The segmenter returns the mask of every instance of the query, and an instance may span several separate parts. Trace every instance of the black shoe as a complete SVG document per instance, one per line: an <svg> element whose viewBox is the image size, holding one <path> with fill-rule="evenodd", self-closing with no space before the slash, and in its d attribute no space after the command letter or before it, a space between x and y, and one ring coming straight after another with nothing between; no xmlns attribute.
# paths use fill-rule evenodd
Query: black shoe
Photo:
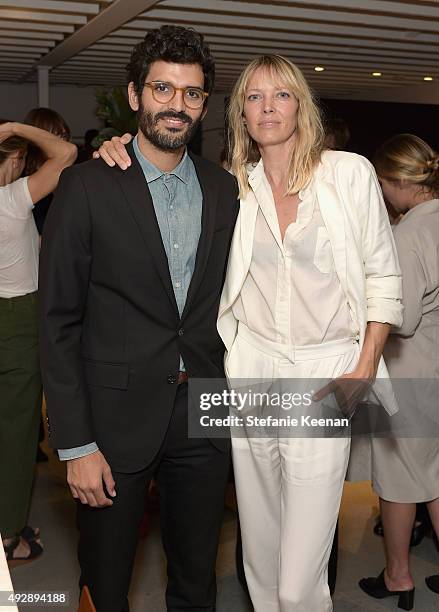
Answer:
<svg viewBox="0 0 439 612"><path fill-rule="evenodd" d="M414 547L419 545L430 528L428 524L423 522L418 525L414 525L412 530L410 543L410 547ZM374 534L383 537L384 535L384 529L380 518L379 517L373 529Z"/></svg>
<svg viewBox="0 0 439 612"><path fill-rule="evenodd" d="M426 576L425 580L427 587L432 591L438 594L439 594L439 575L435 575L427 577Z"/></svg>
<svg viewBox="0 0 439 612"><path fill-rule="evenodd" d="M414 525L411 535L410 547L418 546L422 541L424 537L427 533L431 527L426 522L422 522L418 525Z"/></svg>
<svg viewBox="0 0 439 612"><path fill-rule="evenodd" d="M384 531L382 522L380 517L378 515L375 525L373 529L373 533L378 536L383 537L384 535Z"/></svg>
<svg viewBox="0 0 439 612"><path fill-rule="evenodd" d="M360 588L368 595L375 598L380 599L393 596L398 596L398 608L405 610L412 610L414 605L414 600L415 588L407 591L390 591L386 586L384 579L384 569L378 577L374 577L364 578L359 581Z"/></svg>

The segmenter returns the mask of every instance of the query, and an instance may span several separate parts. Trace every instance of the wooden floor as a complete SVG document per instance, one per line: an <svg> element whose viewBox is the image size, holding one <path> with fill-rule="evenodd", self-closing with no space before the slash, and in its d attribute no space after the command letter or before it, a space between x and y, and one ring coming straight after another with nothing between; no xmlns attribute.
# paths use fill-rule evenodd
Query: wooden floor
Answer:
<svg viewBox="0 0 439 612"><path fill-rule="evenodd" d="M64 466L52 457L49 463L39 464L30 519L30 523L41 528L45 549L43 556L33 563L12 570L13 584L17 590L53 590L69 591L70 604L58 610L76 611L78 595L77 585L78 569L76 558L76 544L77 536L74 519L74 506L65 483ZM397 610L395 600L373 600L364 595L356 585L360 577L379 574L383 566L382 540L371 533L377 511L377 501L368 483L345 484L340 520L340 542L339 575L334 605L335 612L380 612L388 610ZM150 532L146 540L140 540L130 594L131 612L166 612L163 595L165 581L165 565L158 528L158 515L153 515ZM249 608L235 575L234 559L236 520L234 510L226 509L217 566L219 590L217 612L249 612ZM412 550L413 568L417 588L415 607L416 612L437 612L439 608L439 597L428 590L424 583L424 576L439 572L439 556L431 539L425 538L421 545ZM33 610L47 610L51 609L34 607Z"/></svg>

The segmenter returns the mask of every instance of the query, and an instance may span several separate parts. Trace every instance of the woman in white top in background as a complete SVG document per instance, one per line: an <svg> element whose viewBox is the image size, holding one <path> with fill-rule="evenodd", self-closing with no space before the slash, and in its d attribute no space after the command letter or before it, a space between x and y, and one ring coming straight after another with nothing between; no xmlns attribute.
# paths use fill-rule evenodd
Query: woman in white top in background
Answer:
<svg viewBox="0 0 439 612"><path fill-rule="evenodd" d="M229 379L265 379L287 380L342 377L356 381L354 395L367 382L387 375L381 355L391 324L401 324L401 281L392 235L376 176L369 162L356 154L323 150L323 132L318 110L301 71L284 57L273 55L257 58L245 68L234 88L228 109L231 170L240 183L241 207L233 239L217 327L227 349L225 365ZM246 577L255 612L328 612L333 609L327 581L327 568L350 450L350 436L321 438L311 437L294 438L294 431L281 430L270 437L232 437L232 446ZM389 413L395 410L393 396L381 398Z"/></svg>
<svg viewBox="0 0 439 612"><path fill-rule="evenodd" d="M62 170L73 163L76 157L76 147L41 129L18 123L0 121L0 415L0 529L7 560L12 564L28 561L40 555L42 550L38 531L26 525L34 472L41 405L41 382L39 370L37 308L39 238L32 212L35 203L54 190ZM27 141L39 147L47 158L39 170L29 177L19 178L25 166Z"/></svg>

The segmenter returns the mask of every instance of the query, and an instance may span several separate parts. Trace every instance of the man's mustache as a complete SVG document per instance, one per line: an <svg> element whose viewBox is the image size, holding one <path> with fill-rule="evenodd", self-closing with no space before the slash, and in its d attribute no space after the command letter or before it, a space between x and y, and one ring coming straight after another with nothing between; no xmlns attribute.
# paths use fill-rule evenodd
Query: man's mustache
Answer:
<svg viewBox="0 0 439 612"><path fill-rule="evenodd" d="M164 119L168 118L180 120L190 125L194 122L191 117L185 113L181 112L164 111L157 113L154 117L154 125L156 125L160 119Z"/></svg>

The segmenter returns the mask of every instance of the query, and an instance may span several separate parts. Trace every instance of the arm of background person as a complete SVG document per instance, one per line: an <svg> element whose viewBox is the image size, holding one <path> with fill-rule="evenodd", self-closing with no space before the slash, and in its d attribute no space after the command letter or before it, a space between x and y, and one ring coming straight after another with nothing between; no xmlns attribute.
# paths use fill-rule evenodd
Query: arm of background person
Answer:
<svg viewBox="0 0 439 612"><path fill-rule="evenodd" d="M392 333L398 334L404 336L410 336L414 334L422 318L423 306L423 298L427 289L427 281L426 274L419 255L406 232L400 227L395 229L395 240L402 272L402 287L404 311L402 325L392 328Z"/></svg>
<svg viewBox="0 0 439 612"><path fill-rule="evenodd" d="M45 130L32 126L15 122L10 122L2 126L5 130L10 128L11 136L18 136L27 140L41 149L47 158L39 170L28 178L28 186L31 197L34 204L50 193L54 191L57 185L62 170L73 164L77 155L77 149L74 144L67 142Z"/></svg>

